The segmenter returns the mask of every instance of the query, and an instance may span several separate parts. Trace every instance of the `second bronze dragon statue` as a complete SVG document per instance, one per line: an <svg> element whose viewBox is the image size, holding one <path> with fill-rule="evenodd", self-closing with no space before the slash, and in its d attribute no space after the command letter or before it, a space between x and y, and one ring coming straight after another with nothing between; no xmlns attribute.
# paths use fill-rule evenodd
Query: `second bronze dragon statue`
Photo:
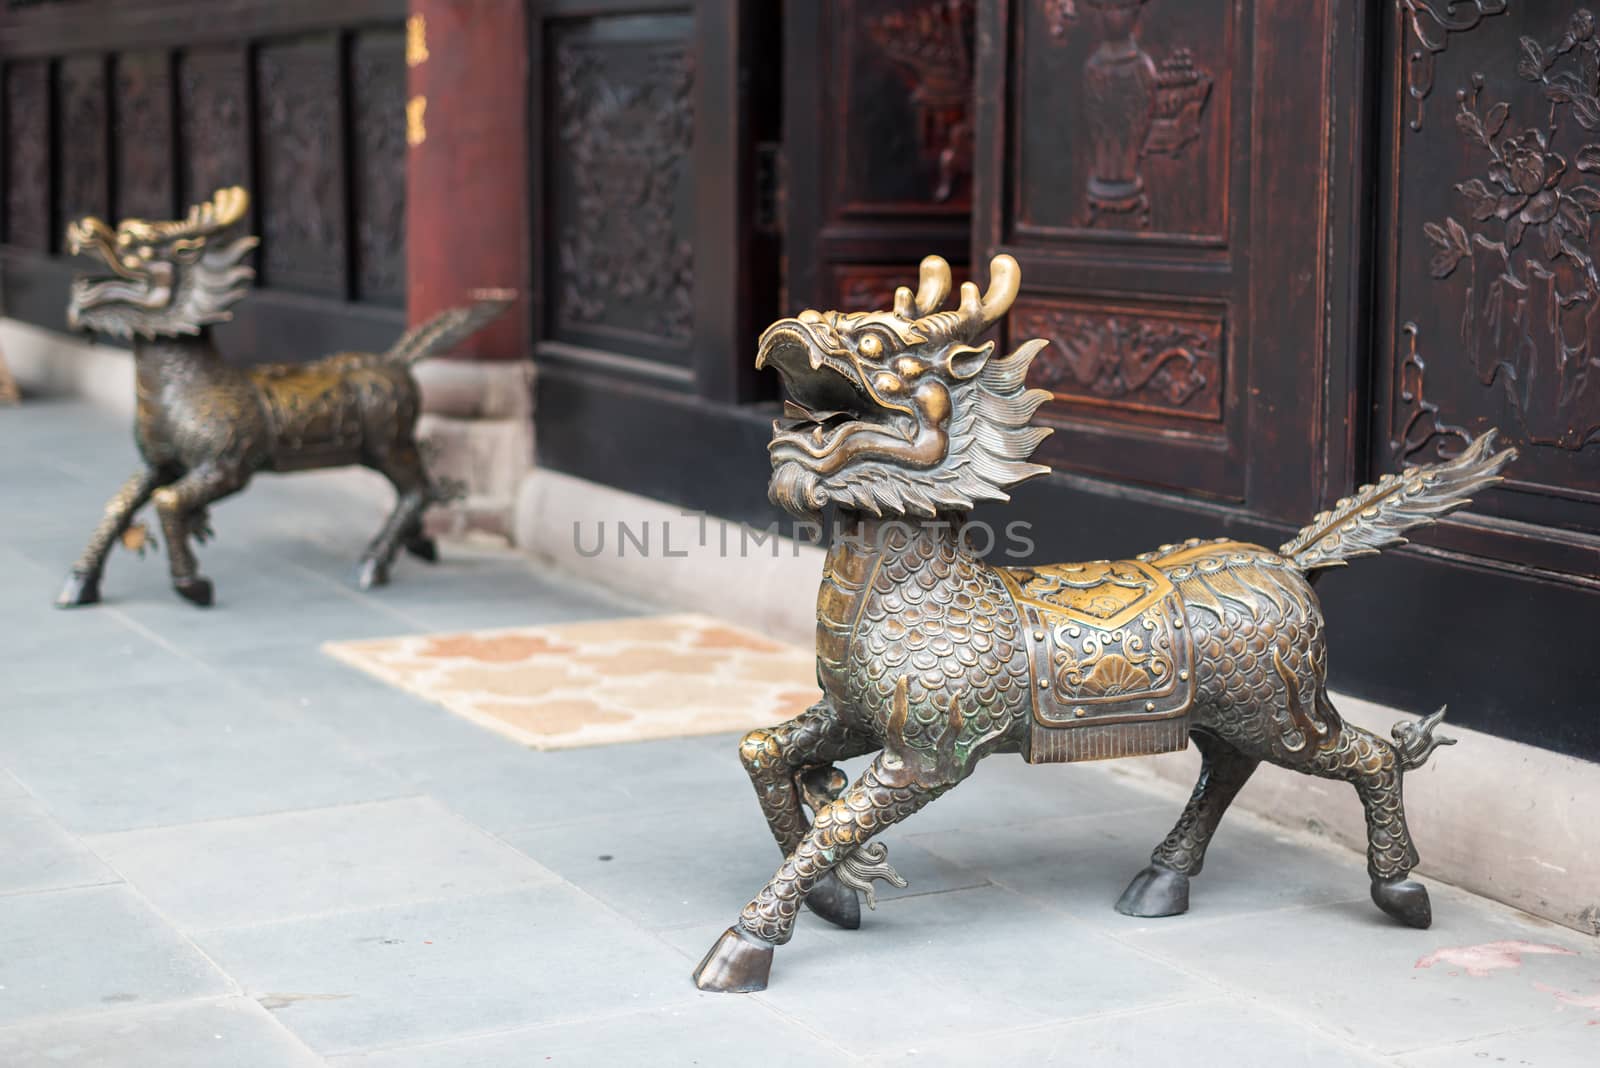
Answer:
<svg viewBox="0 0 1600 1068"><path fill-rule="evenodd" d="M1203 761L1197 786L1181 818L1116 904L1120 912L1145 918L1183 913L1210 840L1231 801L1261 761L1352 784L1366 811L1371 898L1387 915L1416 928L1432 923L1428 892L1408 875L1418 861L1405 821L1401 779L1447 740L1432 733L1444 712L1394 727L1392 742L1342 720L1327 695L1324 623L1309 576L1405 541L1403 533L1464 505L1515 456L1486 433L1451 461L1383 477L1319 516L1277 550L1225 539L1184 541L1126 560L1015 568L992 567L963 544L961 526L977 502L1007 499L1006 488L1048 470L1028 459L1049 430L1029 425L1048 392L1025 388L1026 371L1045 341L1029 340L1007 357L979 337L1010 308L1021 279L1015 259L998 256L986 294L964 283L958 309L941 311L951 286L950 268L936 256L923 261L919 291L899 289L893 310L849 314L809 311L773 324L760 339L756 366L776 368L788 391L787 419L773 425L770 497L789 512L810 519L831 504L845 529L828 552L817 602L816 665L823 699L792 721L746 735L740 753L785 859L693 973L702 990L746 991L766 988L775 947L790 940L801 903L842 928L860 925L859 890L871 905L873 879L904 885L873 838L963 781L987 754L1018 753L1033 763L1145 755L1197 745ZM857 780L849 783L833 761L877 753Z"/></svg>
<svg viewBox="0 0 1600 1068"><path fill-rule="evenodd" d="M231 308L247 293L255 272L243 261L258 242L252 235L221 241L221 235L244 217L249 200L243 188L224 188L179 221L124 220L114 228L90 216L69 226L66 245L72 254L97 256L110 274L74 279L68 313L70 326L133 342L137 381L136 442L145 464L116 493L56 602L63 607L96 603L108 553L146 503L153 499L167 547L173 586L181 596L200 606L213 603L213 584L201 575L189 541L208 537L207 505L244 489L254 474L362 464L389 478L399 496L392 512L361 558L359 581L363 588L385 583L399 548L431 562L437 549L422 529L423 512L446 494L426 469L414 430L421 410L419 388L409 369L415 361L445 352L503 312L515 294L504 291L485 292L472 305L451 309L408 331L385 353L340 353L310 363L241 367L224 362L211 337L211 326L231 319Z"/></svg>

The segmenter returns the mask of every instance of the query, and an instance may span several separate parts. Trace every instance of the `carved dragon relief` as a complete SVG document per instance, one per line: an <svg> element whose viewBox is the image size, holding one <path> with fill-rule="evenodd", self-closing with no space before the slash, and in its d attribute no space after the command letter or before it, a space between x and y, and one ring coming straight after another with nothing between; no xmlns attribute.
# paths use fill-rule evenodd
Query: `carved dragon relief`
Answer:
<svg viewBox="0 0 1600 1068"><path fill-rule="evenodd" d="M913 9L886 13L866 20L867 33L905 79L918 120L918 138L924 157L938 166L938 183L932 198L941 204L951 199L959 185L971 178L974 134L971 112L973 85L973 47L975 0L925 0Z"/></svg>
<svg viewBox="0 0 1600 1068"><path fill-rule="evenodd" d="M1102 39L1085 64L1083 75L1084 106L1090 144L1090 174L1087 185L1086 227L1104 221L1131 220L1139 228L1149 227L1151 206L1139 162L1150 155L1180 156L1196 138L1214 81L1210 73L1197 67L1188 49L1178 49L1158 64L1141 46L1136 31L1141 8L1150 0L1082 0L1098 17ZM1053 39L1065 38L1077 16L1077 0L1043 0L1045 17Z"/></svg>
<svg viewBox="0 0 1600 1068"><path fill-rule="evenodd" d="M1486 154L1485 176L1460 182L1453 188L1465 201L1466 224L1454 216L1424 224L1423 231L1434 247L1429 273L1438 281L1463 276L1465 306L1459 334L1480 384L1500 388L1529 442L1576 451L1600 439L1600 280L1592 250L1592 216L1600 210L1600 182L1581 178L1600 171L1600 43L1593 14L1586 9L1575 12L1561 37L1549 46L1523 36L1516 68L1519 78L1539 84L1550 106L1543 125L1518 126L1506 101L1483 106L1484 76L1473 75L1470 89L1458 92L1457 130ZM1422 395L1422 361L1416 357L1416 327L1405 324L1412 352L1401 366L1401 401L1409 407L1403 428L1391 444L1402 461L1437 436L1465 433L1440 422L1437 408ZM1597 140L1578 147L1570 160L1552 146L1568 120ZM1409 369L1415 371L1415 389L1404 380Z"/></svg>

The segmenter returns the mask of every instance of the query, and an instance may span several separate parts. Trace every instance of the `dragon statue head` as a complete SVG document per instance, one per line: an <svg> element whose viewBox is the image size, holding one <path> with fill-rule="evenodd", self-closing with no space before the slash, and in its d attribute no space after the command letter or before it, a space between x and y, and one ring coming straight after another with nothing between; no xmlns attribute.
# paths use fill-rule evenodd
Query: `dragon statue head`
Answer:
<svg viewBox="0 0 1600 1068"><path fill-rule="evenodd" d="M247 236L214 246L210 240L244 217L250 198L242 187L221 188L210 201L192 207L184 221L123 220L114 228L92 215L69 224L65 243L70 254L97 256L110 273L75 277L67 314L69 326L121 338L194 335L204 326L231 319L231 307L247 293L255 271L243 262L246 254L258 244L257 237Z"/></svg>
<svg viewBox="0 0 1600 1068"><path fill-rule="evenodd" d="M1027 460L1050 430L1029 426L1033 414L1051 394L1025 388L1026 369L1046 341L1028 340L1011 355L996 359L994 341L974 342L1007 312L1020 287L1020 267L1011 256L993 258L989 289L981 296L974 282L963 283L958 308L940 311L952 287L948 262L934 255L922 261L919 289L898 288L892 310L854 313L805 311L772 324L761 336L755 366L776 368L786 387L785 419L775 421L769 449L774 471L768 490L772 501L796 516L811 516L829 504L872 513L925 516L969 510L982 500L1008 500L1006 488L1050 469Z"/></svg>

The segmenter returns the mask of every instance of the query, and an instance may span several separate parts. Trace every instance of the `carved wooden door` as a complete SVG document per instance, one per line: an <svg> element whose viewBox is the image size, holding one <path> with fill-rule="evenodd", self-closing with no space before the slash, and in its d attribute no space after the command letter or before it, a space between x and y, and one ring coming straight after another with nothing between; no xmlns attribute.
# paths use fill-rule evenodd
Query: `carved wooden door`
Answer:
<svg viewBox="0 0 1600 1068"><path fill-rule="evenodd" d="M784 209L787 269L785 307L791 311L804 307L852 310L890 307L895 286L915 282L917 262L930 252L944 255L963 276L970 243L975 0L812 0L787 4L784 40L786 201Z"/></svg>
<svg viewBox="0 0 1600 1068"><path fill-rule="evenodd" d="M1324 180L1324 143L1318 132L1318 73L1324 65L1328 4L1264 0L993 0L982 8L977 242L982 255L1010 251L1023 266L1023 289L1008 321L1011 338L1044 337L1052 342L1037 360L1031 382L1055 394L1040 416L1057 430L1038 455L1058 469L1162 488L1192 501L1224 501L1253 516L1307 516L1320 491L1321 463L1311 419L1320 402L1327 338L1316 286L1325 239L1314 204Z"/></svg>
<svg viewBox="0 0 1600 1068"><path fill-rule="evenodd" d="M1381 332L1376 347L1377 416L1371 439L1374 473L1455 453L1467 439L1493 426L1520 454L1504 490L1484 497L1471 515L1430 532L1427 542L1512 565L1596 581L1600 570L1600 245L1593 230L1600 207L1600 35L1593 12L1577 3L1511 4L1490 0L1454 4L1408 0L1396 6L1386 56L1386 113L1391 121L1382 162Z"/></svg>

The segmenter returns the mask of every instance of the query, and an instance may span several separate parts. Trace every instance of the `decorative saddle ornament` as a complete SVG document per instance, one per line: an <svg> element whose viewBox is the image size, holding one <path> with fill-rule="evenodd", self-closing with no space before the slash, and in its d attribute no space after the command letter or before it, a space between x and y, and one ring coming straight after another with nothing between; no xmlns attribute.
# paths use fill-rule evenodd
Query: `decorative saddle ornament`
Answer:
<svg viewBox="0 0 1600 1068"><path fill-rule="evenodd" d="M1031 763L1087 760L1152 754L1183 749L1188 745L1188 715L1194 696L1192 637L1184 625L1184 608L1172 582L1158 569L1138 559L1050 565L1033 569L998 569L1023 624L1033 677L1032 721L1024 756Z"/></svg>

